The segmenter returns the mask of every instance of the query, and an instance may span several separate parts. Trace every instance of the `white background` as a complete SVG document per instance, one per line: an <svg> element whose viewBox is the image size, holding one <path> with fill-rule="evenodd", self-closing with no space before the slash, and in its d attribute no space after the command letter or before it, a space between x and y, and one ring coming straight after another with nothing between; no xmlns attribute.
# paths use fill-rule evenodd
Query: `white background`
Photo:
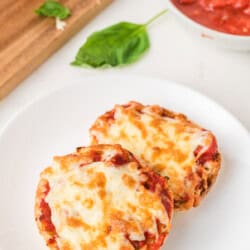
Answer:
<svg viewBox="0 0 250 250"><path fill-rule="evenodd" d="M111 72L115 72L123 74L136 74L172 80L195 89L210 97L222 105L236 116L244 125L250 131L250 106L249 102L250 90L250 53L242 53L218 49L212 46L208 46L202 39L188 33L182 25L178 22L174 16L169 13L164 16L150 27L149 31L152 43L151 51L139 62L131 66L122 69L100 70L95 70L76 68L69 66L79 48L85 40L88 35L94 31L102 28L119 21L123 21L144 22L151 17L166 7L166 0L116 0L111 6L102 13L88 25L26 80L13 92L6 98L0 102L0 127L17 112L27 104L61 86L72 83L76 78L84 80L86 76L93 75L107 74Z"/></svg>

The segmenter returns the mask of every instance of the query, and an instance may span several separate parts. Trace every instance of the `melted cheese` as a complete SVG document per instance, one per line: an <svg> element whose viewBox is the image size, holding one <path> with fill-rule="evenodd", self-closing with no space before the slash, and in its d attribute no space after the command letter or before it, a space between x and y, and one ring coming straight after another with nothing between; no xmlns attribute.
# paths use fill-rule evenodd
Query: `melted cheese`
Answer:
<svg viewBox="0 0 250 250"><path fill-rule="evenodd" d="M204 153L212 142L212 138L211 133L202 129L189 121L181 115L174 114L177 117L163 116L154 111L157 106L145 106L139 111L133 107L134 104L127 106L116 105L114 112L114 119L110 119L105 115L100 117L93 126L90 131L92 139L92 144L99 143L106 143L111 144L118 143L130 151L142 162L149 166L154 170L165 176L169 177L169 184L174 194L175 198L189 196L191 200L197 186L200 180L196 175L197 168L196 159L194 155L194 151L199 145L203 147L200 154ZM192 174L195 175L189 179Z"/></svg>
<svg viewBox="0 0 250 250"><path fill-rule="evenodd" d="M136 240L140 241L145 239L144 234L146 231L158 236L157 219L168 229L169 225L169 218L159 196L156 194L144 188L141 184L141 178L140 171L136 168L137 164L133 162L122 166L116 167L103 162L98 162L92 163L82 166L82 158L72 156L65 159L57 159L52 168L44 172L44 177L49 181L50 191L46 198L46 202L50 205L52 216L52 221L56 229L58 236L57 243L60 249L75 250L89 249L94 250L110 249L111 250L125 250L134 249L126 235L132 240ZM106 153L107 158L116 153L111 151ZM64 164L68 165L67 170Z"/></svg>

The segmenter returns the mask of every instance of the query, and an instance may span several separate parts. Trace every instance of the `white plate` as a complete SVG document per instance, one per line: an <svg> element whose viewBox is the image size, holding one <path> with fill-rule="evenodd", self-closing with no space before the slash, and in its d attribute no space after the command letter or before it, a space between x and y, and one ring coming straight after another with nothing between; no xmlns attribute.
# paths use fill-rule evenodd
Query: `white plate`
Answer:
<svg viewBox="0 0 250 250"><path fill-rule="evenodd" d="M250 145L248 132L242 127L240 123L221 107L205 97L187 88L166 81L130 76L106 76L95 78L85 78L75 83L61 89L29 105L7 124L0 137L1 170L0 181L0 250L35 250L46 249L34 222L33 210L34 202L34 195L40 171L50 163L53 156L71 152L78 146L88 144L88 129L96 117L112 107L117 103L124 103L130 100L135 100L148 104L158 104L186 114L193 120L210 129L216 134L223 155L224 165L216 184L201 206L188 212L175 214L172 231L163 249L168 250L249 250L250 202L250 176L249 155Z"/></svg>

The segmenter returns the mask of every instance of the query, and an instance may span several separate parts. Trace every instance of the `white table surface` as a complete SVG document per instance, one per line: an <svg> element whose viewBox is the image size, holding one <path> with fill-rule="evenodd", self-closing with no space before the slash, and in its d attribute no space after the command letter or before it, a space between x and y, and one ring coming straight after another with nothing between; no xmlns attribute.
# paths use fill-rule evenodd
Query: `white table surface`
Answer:
<svg viewBox="0 0 250 250"><path fill-rule="evenodd" d="M68 84L72 84L76 78L82 78L83 82L86 76L110 74L115 72L119 74L134 74L172 80L195 89L213 99L222 105L241 121L250 132L250 53L240 53L219 49L209 46L200 39L187 32L171 13L167 14L151 26L149 31L152 43L151 51L139 62L131 66L120 69L100 70L82 69L69 66L79 48L89 34L97 30L119 21L131 21L140 23L145 21L166 7L166 2L162 0L116 0L113 4L89 24L27 79L14 91L6 98L0 102L0 129L22 109L28 104L36 99L49 93L55 89Z"/></svg>

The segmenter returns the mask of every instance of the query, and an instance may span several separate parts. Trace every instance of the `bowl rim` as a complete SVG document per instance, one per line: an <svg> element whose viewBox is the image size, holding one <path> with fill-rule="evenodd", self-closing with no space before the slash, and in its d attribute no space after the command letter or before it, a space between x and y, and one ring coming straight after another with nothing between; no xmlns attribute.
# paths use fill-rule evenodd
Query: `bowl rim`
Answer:
<svg viewBox="0 0 250 250"><path fill-rule="evenodd" d="M249 41L250 39L250 35L248 36L241 35L237 35L221 32L205 26L195 21L186 15L176 7L172 0L167 0L169 10L171 11L182 19L187 22L191 25L196 27L196 28L201 30L203 31L202 34L209 36L207 37L211 36L211 39L214 39L216 37L222 38L230 40L236 40ZM209 34L204 34L207 32Z"/></svg>

